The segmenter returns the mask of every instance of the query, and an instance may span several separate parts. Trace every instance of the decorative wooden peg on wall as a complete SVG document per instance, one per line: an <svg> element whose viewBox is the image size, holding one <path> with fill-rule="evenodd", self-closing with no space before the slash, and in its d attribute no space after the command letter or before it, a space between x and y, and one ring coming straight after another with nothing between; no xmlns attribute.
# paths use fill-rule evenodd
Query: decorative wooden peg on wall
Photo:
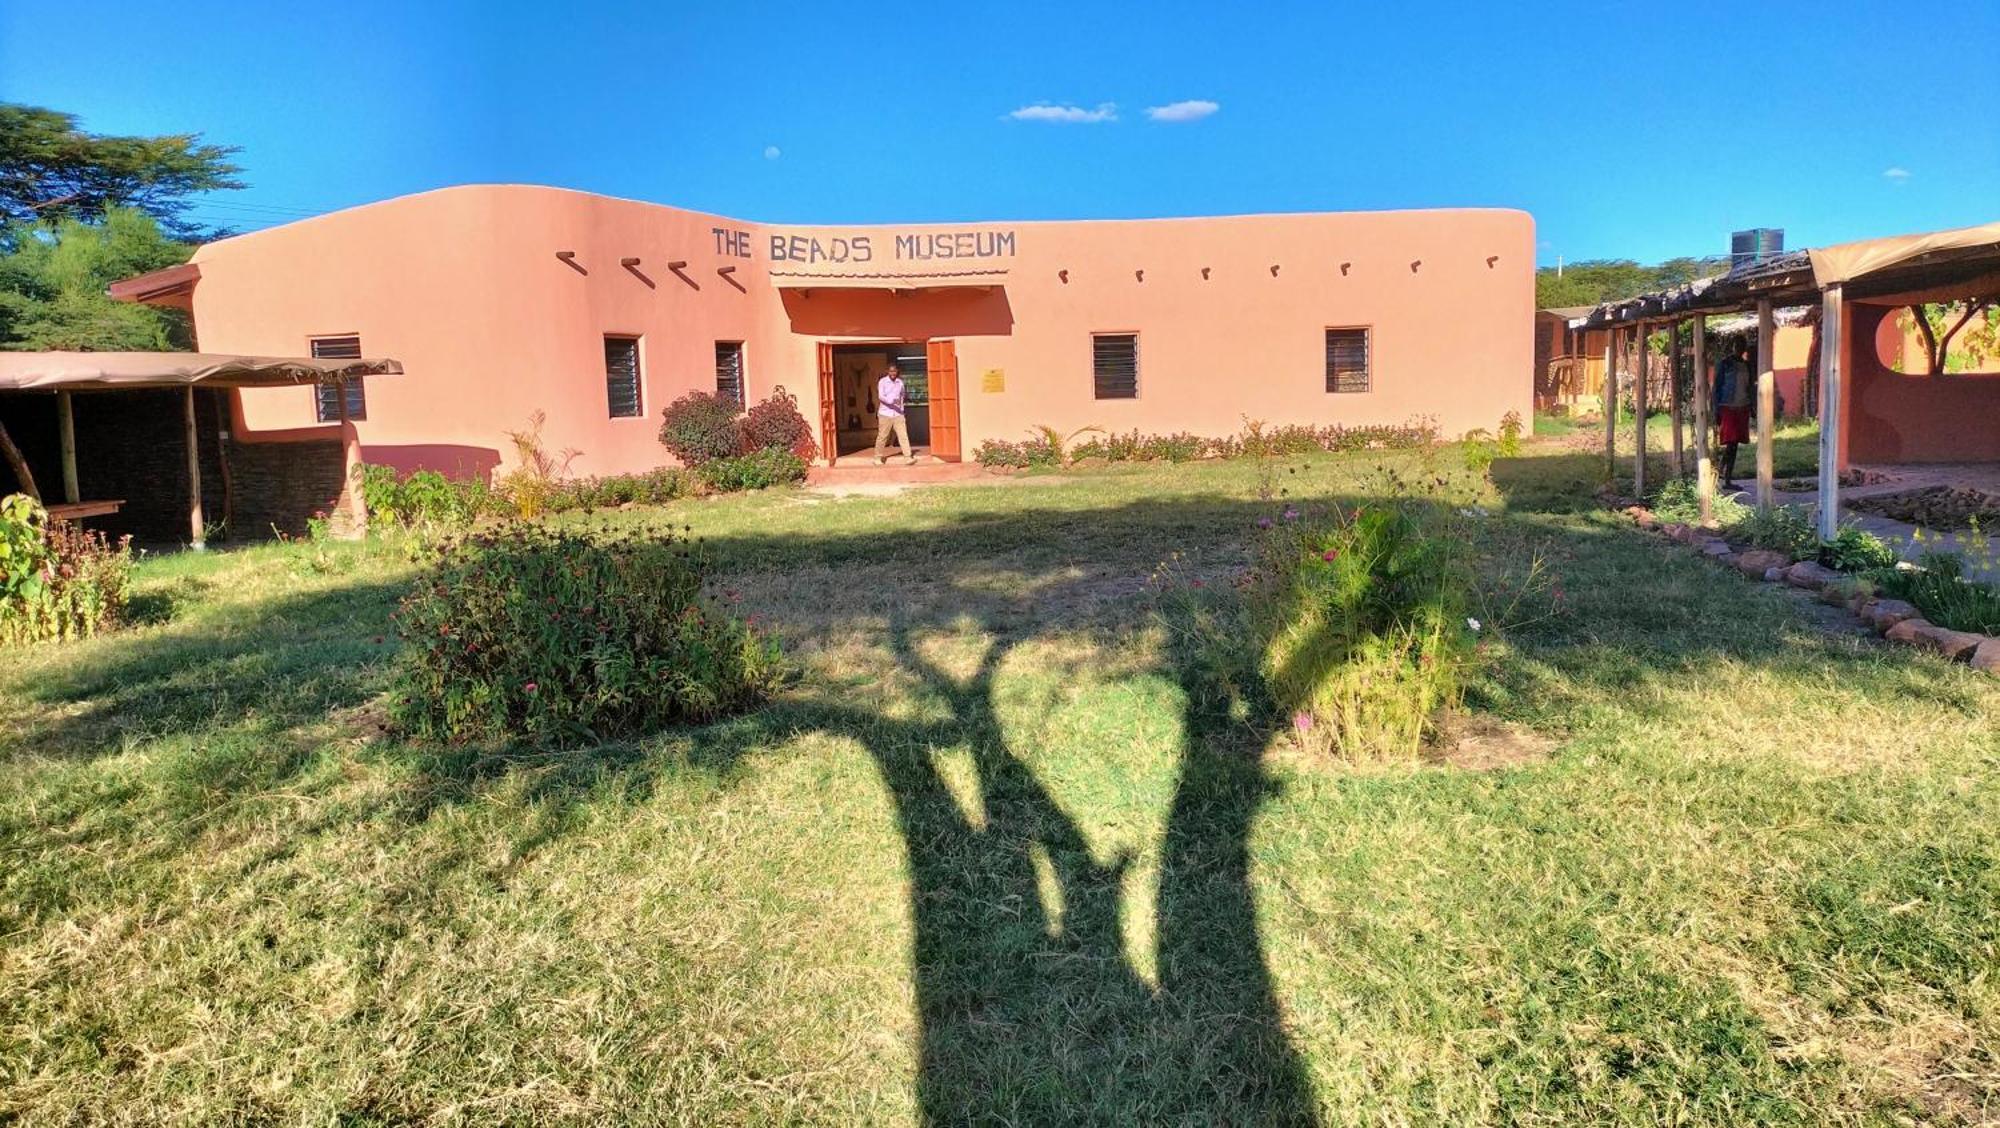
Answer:
<svg viewBox="0 0 2000 1128"><path fill-rule="evenodd" d="M1210 276L1211 268L1207 267L1201 267L1201 275L1204 280L1208 280Z"/></svg>
<svg viewBox="0 0 2000 1128"><path fill-rule="evenodd" d="M1135 280L1142 283L1144 279L1144 269L1135 269Z"/></svg>
<svg viewBox="0 0 2000 1128"><path fill-rule="evenodd" d="M1280 267L1277 263L1270 266L1270 272L1273 277L1277 277L1279 273Z"/></svg>
<svg viewBox="0 0 2000 1128"><path fill-rule="evenodd" d="M678 277L692 289L700 290L699 284L687 274L685 269L688 264L686 260L674 260L667 263L667 269Z"/></svg>
<svg viewBox="0 0 2000 1128"><path fill-rule="evenodd" d="M572 250L556 251L556 258L574 270L581 274L587 275L589 271L575 261L576 252Z"/></svg>
<svg viewBox="0 0 2000 1128"><path fill-rule="evenodd" d="M1339 264L1340 273L1344 277L1348 275L1352 265L1351 261L1344 261Z"/></svg>
<svg viewBox="0 0 2000 1128"><path fill-rule="evenodd" d="M1422 265L1422 260L1413 260L1410 264L1410 269L1412 273L1417 273Z"/></svg>
<svg viewBox="0 0 2000 1128"><path fill-rule="evenodd" d="M717 273L724 281L741 292L747 293L747 288L734 277L737 266L731 265L718 268Z"/></svg>
<svg viewBox="0 0 2000 1128"><path fill-rule="evenodd" d="M1069 281L1069 272L1066 268L1058 271L1059 279L1063 284L1067 284Z"/></svg>
<svg viewBox="0 0 2000 1128"><path fill-rule="evenodd" d="M1486 263L1490 270L1495 267L1500 257L1496 255L1491 255L1486 258Z"/></svg>
<svg viewBox="0 0 2000 1128"><path fill-rule="evenodd" d="M642 260L638 257L625 257L620 260L621 266L626 269L650 288L657 288L653 280L638 268Z"/></svg>

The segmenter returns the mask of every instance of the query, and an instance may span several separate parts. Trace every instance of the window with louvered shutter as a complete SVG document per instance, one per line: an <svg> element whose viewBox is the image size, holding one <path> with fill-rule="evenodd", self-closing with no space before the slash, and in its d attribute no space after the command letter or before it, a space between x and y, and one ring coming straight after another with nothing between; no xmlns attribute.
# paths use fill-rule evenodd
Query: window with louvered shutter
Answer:
<svg viewBox="0 0 2000 1128"><path fill-rule="evenodd" d="M346 336L310 338L310 355L316 359L359 359L362 355L360 337L351 335ZM338 422L341 418L341 391L343 383L323 383L316 386L316 418L321 422ZM348 420L366 420L365 392L362 377L356 376L344 381Z"/></svg>
<svg viewBox="0 0 2000 1128"><path fill-rule="evenodd" d="M1338 328L1326 330L1326 392L1331 393L1361 393L1371 391L1369 328Z"/></svg>
<svg viewBox="0 0 2000 1128"><path fill-rule="evenodd" d="M1137 336L1133 334L1093 335L1093 370L1095 399L1137 398Z"/></svg>
<svg viewBox="0 0 2000 1128"><path fill-rule="evenodd" d="M638 339L626 337L605 337L604 347L609 413L612 418L636 417L642 414Z"/></svg>
<svg viewBox="0 0 2000 1128"><path fill-rule="evenodd" d="M740 409L747 407L743 363L743 342L732 342L718 341L715 346L716 356L716 389L718 396L733 403Z"/></svg>

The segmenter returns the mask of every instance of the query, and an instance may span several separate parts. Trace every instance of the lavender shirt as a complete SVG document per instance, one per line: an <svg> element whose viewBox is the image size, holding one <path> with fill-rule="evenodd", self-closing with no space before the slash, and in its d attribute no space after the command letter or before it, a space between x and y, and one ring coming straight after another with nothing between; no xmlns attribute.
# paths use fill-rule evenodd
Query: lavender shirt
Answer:
<svg viewBox="0 0 2000 1128"><path fill-rule="evenodd" d="M905 384L899 379L893 379L885 374L878 382L877 397L879 414L891 417L903 417L905 413Z"/></svg>

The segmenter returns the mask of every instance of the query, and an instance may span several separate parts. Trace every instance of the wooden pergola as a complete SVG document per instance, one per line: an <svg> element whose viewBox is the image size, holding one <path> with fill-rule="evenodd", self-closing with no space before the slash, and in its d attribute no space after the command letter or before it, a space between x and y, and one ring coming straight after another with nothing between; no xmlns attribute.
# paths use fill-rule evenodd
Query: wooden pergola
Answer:
<svg viewBox="0 0 2000 1128"><path fill-rule="evenodd" d="M1598 306L1569 322L1571 329L1608 329L1605 381L1605 450L1608 470L1615 469L1618 336L1630 332L1643 341L1650 327L1668 328L1691 322L1697 487L1703 522L1711 521L1716 482L1709 448L1710 376L1705 350L1707 317L1754 311L1757 317L1756 373L1757 504L1767 508L1774 500L1772 437L1775 417L1774 310L1783 306L1817 305L1816 348L1819 383L1819 535L1828 540L1837 533L1839 521L1839 464L1843 418L1842 375L1854 344L1843 339L1845 306L1849 301L1900 307L1947 301L1967 301L1969 311L2000 301L2000 221L1974 227L1879 239L1786 253L1724 274ZM1637 431L1633 492L1644 495L1646 470L1645 381L1634 383ZM1684 408L1679 380L1671 382L1676 455ZM1953 328L1941 342L1931 341L1934 364L1939 365Z"/></svg>
<svg viewBox="0 0 2000 1128"><path fill-rule="evenodd" d="M196 550L205 546L205 524L201 501L200 445L194 394L197 387L224 389L262 388L320 384L342 385L340 426L349 472L358 459L358 437L346 414L345 381L358 377L403 373L401 363L391 359L328 359L175 352L0 352L0 393L49 393L56 398L64 503L47 507L52 516L75 519L117 511L120 502L108 500L85 501L79 495L72 403L73 394L166 389L181 389L186 447L190 543ZM23 492L41 502L42 498L28 462L0 423L0 455L11 466Z"/></svg>

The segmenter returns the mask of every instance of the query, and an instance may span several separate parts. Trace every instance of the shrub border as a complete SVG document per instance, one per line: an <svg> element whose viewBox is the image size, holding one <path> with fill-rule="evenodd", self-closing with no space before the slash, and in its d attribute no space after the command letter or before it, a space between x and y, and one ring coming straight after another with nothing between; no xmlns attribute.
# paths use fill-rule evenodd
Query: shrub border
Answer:
<svg viewBox="0 0 2000 1128"><path fill-rule="evenodd" d="M1903 600L1881 598L1853 586L1855 578L1823 566L1815 560L1793 560L1788 554L1769 549L1734 545L1708 528L1659 520L1652 510L1640 504L1628 504L1618 511L1642 529L1688 546L1705 557L1767 583L1780 583L1816 594L1824 603L1843 608L1888 641L1925 650L2000 678L2000 637L1953 630L1926 621L1915 606Z"/></svg>

